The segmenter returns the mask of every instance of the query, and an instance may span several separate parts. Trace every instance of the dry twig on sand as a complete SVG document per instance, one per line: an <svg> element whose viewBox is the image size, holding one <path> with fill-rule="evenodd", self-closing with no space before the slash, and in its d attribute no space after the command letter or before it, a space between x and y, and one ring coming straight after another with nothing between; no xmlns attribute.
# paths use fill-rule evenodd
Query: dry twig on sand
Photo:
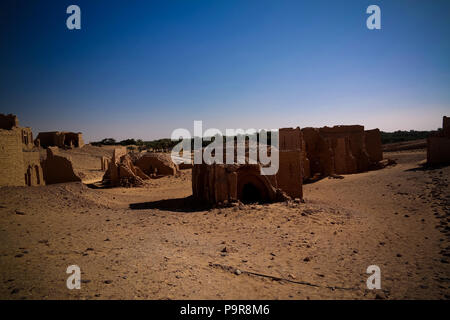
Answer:
<svg viewBox="0 0 450 320"><path fill-rule="evenodd" d="M332 290L356 290L356 288L352 288L333 286L324 286L303 281L298 281L265 274L249 271L242 270L234 267L215 263L209 263L210 267L222 269L222 270L237 274L244 274L262 277L271 279L275 281L283 281L308 286L322 288L326 288Z"/></svg>

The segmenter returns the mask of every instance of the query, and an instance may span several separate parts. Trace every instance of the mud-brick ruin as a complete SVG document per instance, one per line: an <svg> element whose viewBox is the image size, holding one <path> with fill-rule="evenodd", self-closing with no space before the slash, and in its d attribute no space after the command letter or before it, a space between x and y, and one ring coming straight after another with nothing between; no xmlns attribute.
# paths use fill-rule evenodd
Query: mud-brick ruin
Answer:
<svg viewBox="0 0 450 320"><path fill-rule="evenodd" d="M102 168L108 166L102 180L104 185L129 187L136 186L140 186L144 184L144 180L148 180L152 178L158 178L164 176L177 174L178 170L177 165L173 163L169 155L165 154L156 154L150 153L142 154L133 159L127 152L127 148L123 147L114 149L111 161L103 156L101 160Z"/></svg>
<svg viewBox="0 0 450 320"><path fill-rule="evenodd" d="M34 146L31 128L27 127L20 127L18 119L15 115L6 115L0 114L0 186L33 186L44 185L43 173L40 163L39 151Z"/></svg>
<svg viewBox="0 0 450 320"><path fill-rule="evenodd" d="M322 177L337 174L348 174L362 172L366 171L375 167L382 158L381 134L379 129L367 130L365 131L363 126L357 125L344 125L340 126L316 128L303 128L302 130L305 143L306 156L309 163L305 163L305 178L310 178L316 176Z"/></svg>
<svg viewBox="0 0 450 320"><path fill-rule="evenodd" d="M437 165L450 163L450 117L444 116L442 130L440 130L435 134L428 137L427 142L427 163L430 165Z"/></svg>
<svg viewBox="0 0 450 320"><path fill-rule="evenodd" d="M139 167L144 173L151 177L155 177L168 176L176 175L179 170L178 166L171 159L170 155L163 153L156 153L146 152L148 153L141 154L135 162L135 166Z"/></svg>
<svg viewBox="0 0 450 320"><path fill-rule="evenodd" d="M247 202L269 202L280 201L290 198L294 198L302 199L303 195L302 191L303 175L302 158L304 158L303 143L302 134L299 128L295 129L281 129L279 135L281 141L279 151L279 171L274 175L261 175L261 164L248 164L248 157L249 151L247 146L245 151L246 157L246 164L194 164L192 171L192 182L193 196L196 201L209 204L224 204L238 201ZM224 152L224 161L226 156ZM236 157L237 151L234 152Z"/></svg>
<svg viewBox="0 0 450 320"><path fill-rule="evenodd" d="M54 132L40 132L36 139L36 144L41 146L45 148L49 147L70 148L79 148L83 147L84 143L82 136L82 133L78 132L79 133L69 132L62 132L56 131Z"/></svg>
<svg viewBox="0 0 450 320"><path fill-rule="evenodd" d="M237 201L248 202L271 202L291 198L303 198L302 188L303 182L313 178L321 178L332 175L363 172L376 167L383 158L380 131L376 129L365 131L363 126L357 125L316 128L285 128L279 129L279 168L278 173L272 176L265 176L260 173L261 164L255 164L195 164L192 173L192 185L194 199L211 204L220 204Z"/></svg>
<svg viewBox="0 0 450 320"><path fill-rule="evenodd" d="M139 186L143 184L143 180L149 179L149 177L144 173L139 168L134 166L130 156L127 152L126 147L114 149L112 158L109 162L108 167L103 177L103 184L113 186Z"/></svg>
<svg viewBox="0 0 450 320"><path fill-rule="evenodd" d="M78 182L82 180L75 172L70 158L63 156L59 155L58 148L56 147L50 147L45 151L47 151L47 155L46 159L41 162L45 180L47 184L51 184L69 182Z"/></svg>
<svg viewBox="0 0 450 320"><path fill-rule="evenodd" d="M74 170L70 159L58 154L58 147L48 147L46 158L41 157L39 139L33 140L31 128L27 127L20 127L17 116L11 114L7 115L0 114L0 186L38 186L48 184L76 181L81 181L80 177L77 176ZM72 146L82 146L83 142L80 133L73 135L58 135L59 138L63 137L62 142L67 143ZM73 138L75 142L68 142Z"/></svg>

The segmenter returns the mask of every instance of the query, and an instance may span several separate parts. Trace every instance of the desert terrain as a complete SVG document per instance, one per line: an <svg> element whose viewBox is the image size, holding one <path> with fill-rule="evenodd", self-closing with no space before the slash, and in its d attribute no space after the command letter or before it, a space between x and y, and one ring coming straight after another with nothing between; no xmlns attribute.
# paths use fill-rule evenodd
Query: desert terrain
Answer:
<svg viewBox="0 0 450 320"><path fill-rule="evenodd" d="M450 186L450 167L426 168L418 164L427 157L424 149L385 152L383 157L397 160L398 164L374 171L325 179L304 185L304 203L293 201L268 204L240 204L225 208L205 208L195 206L190 197L192 193L190 170L182 170L178 176L153 179L139 188L97 188L92 183L101 179L99 156L112 154L112 149L87 146L82 148L64 151L73 161L75 170L82 173L83 181L37 187L0 187L0 298L5 299L450 299ZM81 268L81 290L68 290L66 268L75 264ZM367 290L368 265L378 265L381 270L381 290Z"/></svg>

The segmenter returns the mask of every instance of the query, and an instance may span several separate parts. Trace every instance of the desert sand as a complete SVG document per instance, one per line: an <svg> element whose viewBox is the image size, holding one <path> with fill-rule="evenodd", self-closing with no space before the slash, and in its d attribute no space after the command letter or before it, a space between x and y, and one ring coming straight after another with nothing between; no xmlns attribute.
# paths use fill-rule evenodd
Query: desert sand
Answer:
<svg viewBox="0 0 450 320"><path fill-rule="evenodd" d="M82 173L84 183L67 183L36 187L2 187L0 202L0 298L5 299L450 299L450 226L450 167L427 169L417 164L426 158L425 149L383 153L385 158L396 159L397 165L359 174L343 175L343 179L327 178L304 186L304 203L293 201L279 203L238 205L228 208L202 208L193 206L190 170L182 170L179 176L150 180L144 187L98 189L89 184L101 178L99 155L110 155L112 149L87 146L65 152L71 156L76 170ZM69 290L66 286L66 267L74 264L81 268L81 290ZM381 290L368 290L366 269L370 264L381 267Z"/></svg>

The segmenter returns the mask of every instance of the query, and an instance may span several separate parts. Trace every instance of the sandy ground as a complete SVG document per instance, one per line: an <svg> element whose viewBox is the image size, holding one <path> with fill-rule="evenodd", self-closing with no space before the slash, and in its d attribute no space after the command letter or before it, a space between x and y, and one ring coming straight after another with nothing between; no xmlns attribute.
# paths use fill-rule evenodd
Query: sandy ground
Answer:
<svg viewBox="0 0 450 320"><path fill-rule="evenodd" d="M342 179L326 179L304 186L305 203L290 202L262 205L249 205L207 210L193 206L190 200L191 191L190 170L184 171L180 176L154 180L143 188L92 189L81 183L60 184L41 187L0 188L0 298L7 299L373 299L450 299L450 232L448 223L450 219L450 167L424 170L416 164L425 158L425 150L385 153L385 157L397 159L398 164L381 170L346 176ZM81 290L69 290L66 286L66 267L74 264L82 268ZM366 285L366 267L377 264L381 269L381 290L367 290ZM245 271L286 279L280 280L249 274ZM239 275L235 273L235 267L243 272Z"/></svg>

